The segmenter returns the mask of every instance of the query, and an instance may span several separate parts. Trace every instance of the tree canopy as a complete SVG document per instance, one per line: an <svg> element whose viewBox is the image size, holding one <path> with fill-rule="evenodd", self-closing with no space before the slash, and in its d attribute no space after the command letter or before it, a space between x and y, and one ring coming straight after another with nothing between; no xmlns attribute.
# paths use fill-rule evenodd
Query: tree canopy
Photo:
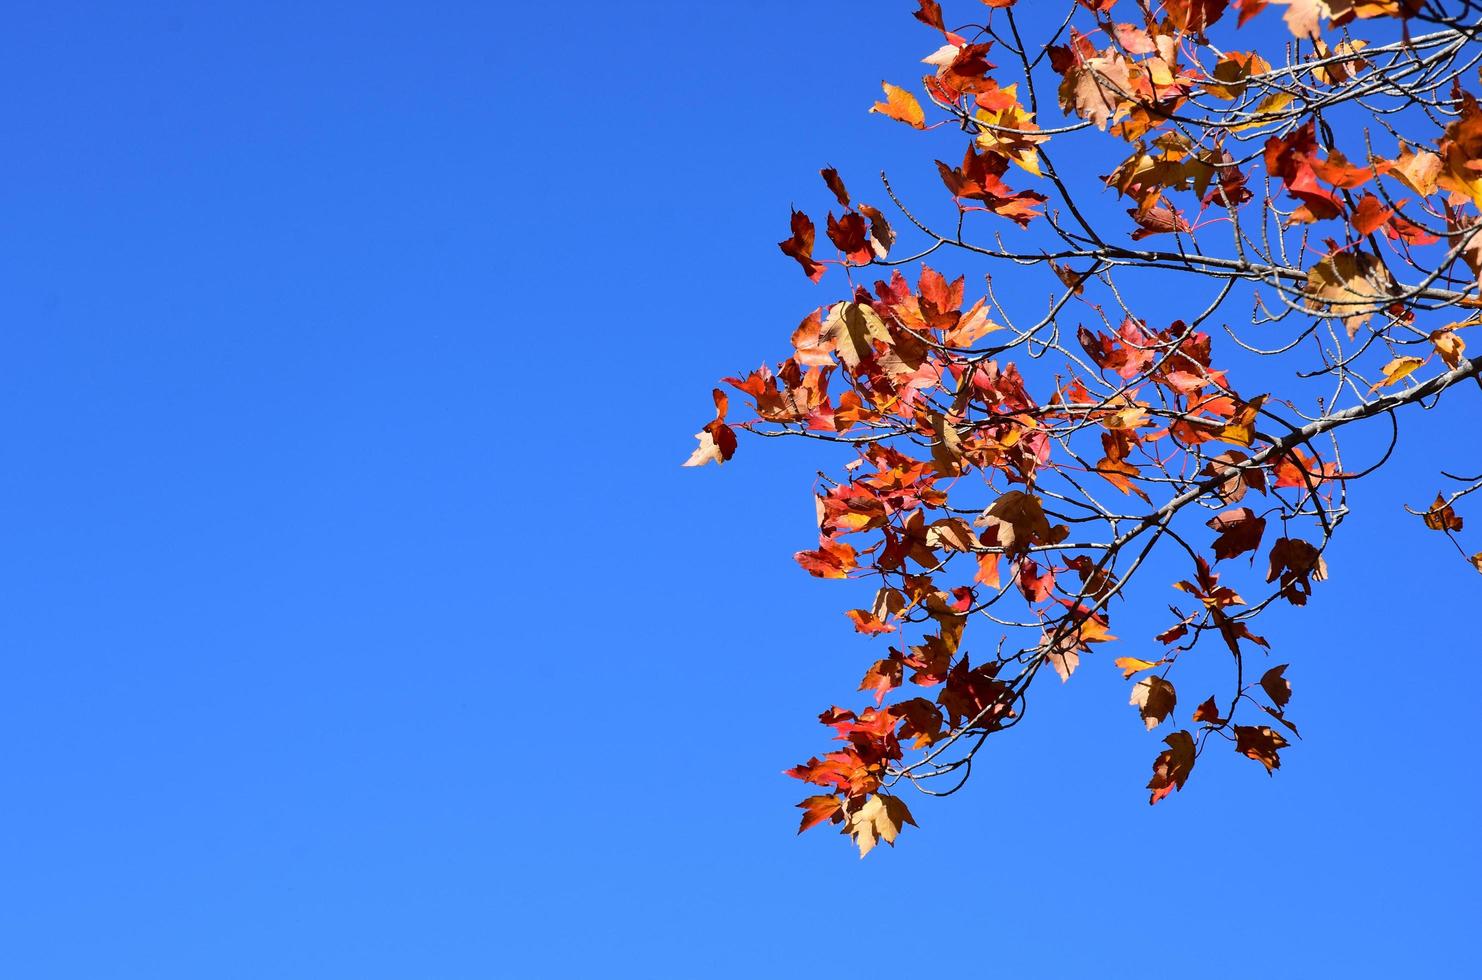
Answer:
<svg viewBox="0 0 1482 980"><path fill-rule="evenodd" d="M1268 667L1257 619L1276 603L1303 607L1328 574L1324 551L1349 513L1349 486L1385 464L1407 418L1477 379L1482 363L1466 357L1466 329L1482 321L1482 109L1466 85L1478 82L1482 4L1400 0L1065 0L1061 5L959 0L950 20L936 0L917 0L927 72L917 88L886 83L871 112L929 134L946 201L903 201L886 174L867 204L829 167L812 213L794 210L781 249L809 279L837 290L793 329L787 359L724 380L748 405L738 421L722 388L687 466L731 460L741 433L843 444L856 456L816 486L819 538L796 562L820 579L866 579L878 587L870 605L846 611L857 633L885 638L859 683L863 704L822 713L838 744L789 771L811 787L800 829L836 823L865 853L914 822L901 789L948 795L963 784L988 737L1020 724L1036 680L1073 677L1084 655L1114 640L1116 608L1132 594L1163 600L1139 570L1177 566L1164 630L1118 659L1137 719L1163 737L1146 788L1154 805L1182 788L1208 749L1245 757L1273 772L1296 737L1286 662ZM1441 471L1434 500L1413 508L1418 526L1450 537L1462 559L1482 571L1482 554L1468 555L1456 506L1482 479ZM1178 691L1181 665L1197 647L1229 659L1223 688ZM1167 323L1138 314L1150 289L1188 299L1187 313ZM1375 429L1384 437L1360 460L1340 449L1348 432ZM981 282L933 270L950 254L979 264ZM1091 195L1115 195L1125 220L1086 204Z"/></svg>

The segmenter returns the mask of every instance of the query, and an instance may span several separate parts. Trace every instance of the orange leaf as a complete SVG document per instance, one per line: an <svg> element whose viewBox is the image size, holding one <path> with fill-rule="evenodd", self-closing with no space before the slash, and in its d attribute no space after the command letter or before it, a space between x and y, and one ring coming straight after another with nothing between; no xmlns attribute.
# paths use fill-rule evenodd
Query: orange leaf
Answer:
<svg viewBox="0 0 1482 980"><path fill-rule="evenodd" d="M918 129L924 129L924 113L918 101L910 92L886 82L881 82L887 101L874 103L870 111L877 112Z"/></svg>

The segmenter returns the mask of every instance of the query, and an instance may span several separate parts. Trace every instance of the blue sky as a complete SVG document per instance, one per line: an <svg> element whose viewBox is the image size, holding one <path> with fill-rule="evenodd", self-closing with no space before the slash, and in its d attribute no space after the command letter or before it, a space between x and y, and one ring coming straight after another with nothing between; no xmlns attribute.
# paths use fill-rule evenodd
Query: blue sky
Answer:
<svg viewBox="0 0 1482 980"><path fill-rule="evenodd" d="M827 831L794 837L798 784L779 773L823 745L816 713L848 698L873 648L842 617L858 593L806 577L789 557L813 536L811 447L748 443L725 469L681 470L717 377L779 358L800 316L831 297L776 252L791 204L826 211L818 167L837 166L859 196L882 165L943 204L930 160L962 153L951 135L923 136L865 113L882 77L907 82L933 41L902 4L813 3L10 4L1 38L0 263L0 975L28 979L810 976L840 968L1014 976L1460 976L1478 971L1477 837L1475 575L1399 506L1429 499L1474 418L1475 391L1417 424L1389 470L1356 489L1355 514L1330 552L1331 576L1305 611L1276 610L1265 630L1297 691L1290 710L1306 733L1274 779L1246 759L1203 760L1185 792L1152 809L1142 787L1159 744L1138 723L1111 657L1145 649L1164 597L1114 623L1127 648L1091 659L981 762L972 786L950 801L912 801L921 829L865 861Z"/></svg>

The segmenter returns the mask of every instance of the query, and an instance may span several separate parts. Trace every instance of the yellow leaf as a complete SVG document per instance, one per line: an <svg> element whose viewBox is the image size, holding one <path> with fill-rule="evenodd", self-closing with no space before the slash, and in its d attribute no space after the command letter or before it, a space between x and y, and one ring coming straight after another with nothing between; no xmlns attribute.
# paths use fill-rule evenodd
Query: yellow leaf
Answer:
<svg viewBox="0 0 1482 980"><path fill-rule="evenodd" d="M876 102L870 111L880 113L888 117L908 124L917 129L924 129L924 113L918 101L910 92L886 82L881 82L887 102Z"/></svg>
<svg viewBox="0 0 1482 980"><path fill-rule="evenodd" d="M1121 657L1114 660L1115 666L1124 671L1124 680L1139 672L1158 666L1162 661L1152 662L1133 657Z"/></svg>
<svg viewBox="0 0 1482 980"><path fill-rule="evenodd" d="M881 793L872 797L849 817L849 832L854 838L862 857L868 854L880 839L892 845L903 825L908 823L914 826L915 822L904 802L898 798Z"/></svg>
<svg viewBox="0 0 1482 980"><path fill-rule="evenodd" d="M1383 368L1384 380L1371 386L1370 391L1396 383L1409 375L1425 363L1425 359L1411 356L1406 356L1393 359Z"/></svg>

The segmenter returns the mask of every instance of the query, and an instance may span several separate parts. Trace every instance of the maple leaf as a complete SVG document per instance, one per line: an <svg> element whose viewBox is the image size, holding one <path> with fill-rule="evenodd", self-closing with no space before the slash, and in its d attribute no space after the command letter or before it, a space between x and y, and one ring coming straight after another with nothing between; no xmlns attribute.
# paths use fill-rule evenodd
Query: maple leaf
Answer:
<svg viewBox="0 0 1482 980"><path fill-rule="evenodd" d="M1365 193L1350 220L1357 234L1363 236L1370 235L1389 222L1394 213L1392 209L1384 206L1376 196L1371 193Z"/></svg>
<svg viewBox="0 0 1482 980"><path fill-rule="evenodd" d="M1392 161L1388 173L1400 181L1411 190L1425 197L1435 193L1443 166L1441 158L1437 154L1423 150L1417 151L1405 145L1397 158Z"/></svg>
<svg viewBox="0 0 1482 980"><path fill-rule="evenodd" d="M955 197L981 201L992 211L1025 227L1040 213L1035 209L1048 198L1036 191L1015 191L1002 181L1001 177L1009 165L1006 158L993 153L978 153L975 144L969 144L961 167L953 168L938 159L937 166L944 183Z"/></svg>
<svg viewBox="0 0 1482 980"><path fill-rule="evenodd" d="M843 822L843 802L838 795L812 795L795 805L805 811L798 830L799 834L826 820L836 823Z"/></svg>
<svg viewBox="0 0 1482 980"><path fill-rule="evenodd" d="M833 193L842 207L846 209L850 208L850 197L844 184L837 170L831 167L820 169L820 174L829 190Z"/></svg>
<svg viewBox="0 0 1482 980"><path fill-rule="evenodd" d="M1181 790L1194 766L1196 755L1194 739L1188 731L1181 730L1168 735L1164 741L1169 747L1158 756L1153 765L1153 776L1146 788L1152 791L1149 801L1150 805L1155 804L1176 790Z"/></svg>
<svg viewBox="0 0 1482 980"><path fill-rule="evenodd" d="M869 610L861 609L852 609L845 612L857 632L868 635L874 635L895 632L898 628L878 618Z"/></svg>
<svg viewBox="0 0 1482 980"><path fill-rule="evenodd" d="M1465 349L1465 342L1455 333L1450 329L1435 330L1429 335L1429 339L1444 363L1450 368L1458 367L1462 359L1462 355Z"/></svg>
<svg viewBox="0 0 1482 980"><path fill-rule="evenodd" d="M868 264L874 256L874 251L870 243L869 231L862 214L848 211L837 220L831 211L827 217L827 234L836 247L847 256L848 261L856 265Z"/></svg>
<svg viewBox="0 0 1482 980"><path fill-rule="evenodd" d="M876 661L866 672L859 686L859 691L874 691L876 704L880 705L885 694L901 685L903 678L903 661L897 656Z"/></svg>
<svg viewBox="0 0 1482 980"><path fill-rule="evenodd" d="M821 541L818 549L807 551L800 551L795 554L795 560L812 575L823 578L847 578L850 571L857 567L857 555L854 548L847 543L826 539Z"/></svg>
<svg viewBox="0 0 1482 980"><path fill-rule="evenodd" d="M942 11L939 3L935 0L918 0L920 9L912 14L916 19L927 25L945 33Z"/></svg>
<svg viewBox="0 0 1482 980"><path fill-rule="evenodd" d="M1126 111L1123 106L1132 87L1128 63L1120 53L1108 48L1105 53L1085 60L1065 73L1059 92L1060 104L1065 111L1088 121L1104 131L1110 122Z"/></svg>
<svg viewBox="0 0 1482 980"><path fill-rule="evenodd" d="M1246 466L1229 475L1216 489L1223 502L1229 504L1239 502L1250 488L1264 494L1266 490L1265 472L1258 467ZM1213 457L1202 471L1200 475L1213 476L1224 473L1232 467L1247 462L1249 458L1246 454L1237 450L1230 450Z"/></svg>
<svg viewBox="0 0 1482 980"><path fill-rule="evenodd" d="M1219 725L1224 723L1219 714L1219 710L1215 702L1215 698L1212 696L1197 707L1191 719L1195 722L1204 722Z"/></svg>
<svg viewBox="0 0 1482 980"><path fill-rule="evenodd" d="M1167 0L1164 8L1174 27L1182 31L1201 33L1222 17L1228 7L1228 0Z"/></svg>
<svg viewBox="0 0 1482 980"><path fill-rule="evenodd" d="M1050 544L1057 543L1067 535L1068 529L1062 526L1052 529L1045 516L1039 497L1015 489L1004 493L975 520L975 525L987 528L984 537L995 541L1009 553L1021 553L1035 543Z"/></svg>
<svg viewBox="0 0 1482 980"><path fill-rule="evenodd" d="M1128 679L1138 672L1156 667L1165 661L1152 662L1133 657L1121 657L1114 661L1115 666L1123 671L1124 679Z"/></svg>
<svg viewBox="0 0 1482 980"><path fill-rule="evenodd" d="M907 124L917 129L925 129L924 116L922 108L917 100L910 92L886 82L881 82L887 101L875 103L870 110Z"/></svg>
<svg viewBox="0 0 1482 980"><path fill-rule="evenodd" d="M1422 517L1427 528L1440 531L1460 531L1463 527L1463 519L1456 514L1454 509L1446 500L1438 491L1435 501Z"/></svg>
<svg viewBox="0 0 1482 980"><path fill-rule="evenodd" d="M1350 338L1371 319L1375 311L1386 303L1394 290L1394 282L1383 262L1374 256L1359 252L1340 252L1322 259L1309 269L1304 291L1307 296L1306 304L1309 309L1322 310L1343 320Z"/></svg>
<svg viewBox="0 0 1482 980"><path fill-rule="evenodd" d="M1159 204L1153 206L1129 209L1127 212L1140 227L1131 234L1132 240L1140 240L1154 234L1177 233L1185 233L1191 231L1192 227L1179 211L1168 206Z"/></svg>
<svg viewBox="0 0 1482 980"><path fill-rule="evenodd" d="M1212 546L1216 560L1235 557L1248 551L1254 552L1259 548L1267 520L1256 515L1249 507L1222 512L1210 520L1206 525L1220 533Z"/></svg>
<svg viewBox="0 0 1482 980"><path fill-rule="evenodd" d="M1476 164L1482 157L1482 109L1471 94L1463 92L1460 116L1448 126L1439 145L1442 167L1437 179L1438 186L1482 205L1482 172Z"/></svg>
<svg viewBox="0 0 1482 980"><path fill-rule="evenodd" d="M1278 709L1284 707L1290 699L1292 690L1290 682L1285 679L1283 674L1288 665L1283 664L1271 668L1265 672L1259 681L1260 685L1270 698Z"/></svg>
<svg viewBox="0 0 1482 980"><path fill-rule="evenodd" d="M1275 542L1269 555L1270 564L1266 582L1280 581L1280 592L1292 605L1305 605L1307 597L1311 594L1311 582L1325 580L1327 575L1326 565L1319 551L1307 541L1283 537Z"/></svg>
<svg viewBox="0 0 1482 980"><path fill-rule="evenodd" d="M725 393L719 389L713 389L713 397L717 411L717 417L696 434L699 445L682 465L687 467L703 465L712 461L721 464L733 457L737 444L735 432L724 422L727 413L728 399Z"/></svg>
<svg viewBox="0 0 1482 980"><path fill-rule="evenodd" d="M1262 763L1269 773L1280 767L1279 750L1290 745L1283 737L1268 726L1238 726L1234 727L1237 752Z"/></svg>
<svg viewBox="0 0 1482 980"><path fill-rule="evenodd" d="M857 208L858 212L868 219L870 223L870 230L869 241L871 248L877 258L882 259L886 258L895 241L895 234L891 226L885 217L878 209L866 204L860 204Z"/></svg>
<svg viewBox="0 0 1482 980"><path fill-rule="evenodd" d="M1413 356L1401 356L1390 361L1382 369L1384 378L1370 387L1371 392L1396 383L1411 374L1425 363L1426 359Z"/></svg>
<svg viewBox="0 0 1482 980"><path fill-rule="evenodd" d="M812 221L805 213L794 210L791 215L791 237L779 243L780 250L797 261L809 279L815 282L820 280L825 270L823 265L813 260L812 253L815 237L815 228Z"/></svg>
<svg viewBox="0 0 1482 980"><path fill-rule="evenodd" d="M903 826L907 824L917 826L905 803L896 797L881 793L873 796L849 815L848 831L854 838L863 858L882 840L892 846Z"/></svg>
<svg viewBox="0 0 1482 980"><path fill-rule="evenodd" d="M1176 705L1176 693L1173 685L1162 677L1150 676L1140 680L1133 688L1129 704L1137 707L1146 727L1150 731L1172 714Z"/></svg>

